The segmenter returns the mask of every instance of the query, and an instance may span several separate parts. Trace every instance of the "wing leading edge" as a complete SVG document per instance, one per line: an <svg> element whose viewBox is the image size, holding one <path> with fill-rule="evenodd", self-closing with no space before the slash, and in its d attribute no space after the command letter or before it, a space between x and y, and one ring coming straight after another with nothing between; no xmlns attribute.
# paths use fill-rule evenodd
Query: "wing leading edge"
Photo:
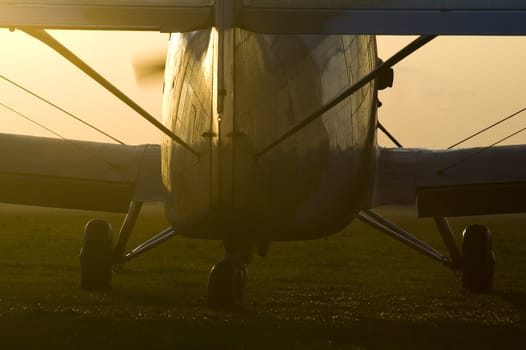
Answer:
<svg viewBox="0 0 526 350"><path fill-rule="evenodd" d="M160 147L156 145L126 146L113 144L79 141L75 141L16 135L0 134L0 202L66 208L121 212L127 212L130 201L159 201L163 199L160 171Z"/></svg>

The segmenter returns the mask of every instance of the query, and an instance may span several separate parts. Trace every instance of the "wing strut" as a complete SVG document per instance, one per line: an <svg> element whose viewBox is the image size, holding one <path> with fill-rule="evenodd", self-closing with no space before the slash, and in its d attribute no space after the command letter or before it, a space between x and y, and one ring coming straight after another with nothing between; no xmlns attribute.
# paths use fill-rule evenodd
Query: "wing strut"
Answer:
<svg viewBox="0 0 526 350"><path fill-rule="evenodd" d="M162 132L195 156L199 158L199 153L170 130L166 127L154 117L97 72L44 30L36 29L23 28L22 31L47 45L65 58L97 82L144 118Z"/></svg>
<svg viewBox="0 0 526 350"><path fill-rule="evenodd" d="M306 118L260 151L254 155L258 159L299 131L317 119L367 84L374 80L383 74L387 69L391 68L396 64L413 53L436 37L436 35L427 35L423 36L420 36L397 53L345 90L324 106L311 114Z"/></svg>
<svg viewBox="0 0 526 350"><path fill-rule="evenodd" d="M450 260L439 252L427 244L417 239L408 232L396 225L385 219L373 211L370 210L358 213L358 219L365 223L382 232L401 242L423 254L431 258L448 266L452 267Z"/></svg>
<svg viewBox="0 0 526 350"><path fill-rule="evenodd" d="M386 136L399 148L403 148L403 146L380 122L381 121L377 121L377 128L383 132L385 136Z"/></svg>

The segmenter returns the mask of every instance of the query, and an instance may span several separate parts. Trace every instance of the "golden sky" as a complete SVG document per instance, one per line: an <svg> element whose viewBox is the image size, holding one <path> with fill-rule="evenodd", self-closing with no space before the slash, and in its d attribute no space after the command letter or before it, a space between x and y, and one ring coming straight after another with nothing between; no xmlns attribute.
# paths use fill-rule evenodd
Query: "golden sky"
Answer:
<svg viewBox="0 0 526 350"><path fill-rule="evenodd" d="M71 64L46 46L18 30L12 33L6 30L0 30L0 74L5 76L30 89L129 144L150 143L159 143L160 135L157 130ZM131 33L120 32L52 31L51 34L88 63L152 114L160 118L162 91L162 78L143 86L138 85L135 79L132 61L146 54L158 54L168 46L168 34L135 32ZM111 141L39 101L0 79L0 102L7 104L69 138L103 141ZM2 110L1 114L3 121L0 132L34 134L44 136L50 135L10 112Z"/></svg>
<svg viewBox="0 0 526 350"><path fill-rule="evenodd" d="M526 80L526 38L520 37L438 37L395 67L395 82L393 88L379 94L384 105L379 112L379 118L400 140L404 146L421 146L435 148L444 148L510 114L526 107L526 93L524 87ZM526 112L522 114L466 144L463 146L481 146L488 145L526 126ZM379 54L383 59L387 58L412 38L380 37L378 41ZM509 140L507 144L526 144L526 131Z"/></svg>
<svg viewBox="0 0 526 350"><path fill-rule="evenodd" d="M379 118L405 146L442 148L515 111L526 106L525 90L523 86L526 82L526 38L478 37L439 37L396 67L394 88L381 93L380 97L384 105L379 112ZM50 49L23 33L0 30L0 74L18 82L129 144L158 143L159 133L145 121ZM159 33L81 32L51 31L53 35L154 115L160 117L162 80L158 80L145 85L138 85L133 74L133 59L150 54L159 55L167 45L168 35ZM103 137L0 80L0 102L12 107L69 138L108 141ZM0 107L2 121L0 132L51 136L25 120ZM487 145L526 125L526 112L513 121L465 145ZM413 38L407 37L379 37L378 41L380 58L386 59ZM508 144L526 143L526 132L509 140ZM380 137L380 144L391 145Z"/></svg>

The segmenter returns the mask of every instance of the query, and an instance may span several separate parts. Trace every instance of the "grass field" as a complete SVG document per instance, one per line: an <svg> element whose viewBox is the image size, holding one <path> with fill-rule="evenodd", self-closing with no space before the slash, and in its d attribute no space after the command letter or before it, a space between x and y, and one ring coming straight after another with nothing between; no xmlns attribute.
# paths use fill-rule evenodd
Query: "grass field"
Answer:
<svg viewBox="0 0 526 350"><path fill-rule="evenodd" d="M122 220L121 215L0 205L0 349L352 349L501 349L522 348L526 342L526 233L526 215L455 219L450 222L457 233L468 223L479 222L488 224L493 231L497 263L495 291L488 295L470 295L460 289L460 278L438 264L357 222L337 235L318 241L273 244L268 258L255 258L249 269L246 312L239 314L211 313L206 308L206 285L209 266L222 259L222 243L176 238L127 265L124 271L114 276L113 291L106 293L93 293L79 290L79 252L84 222L95 216L110 219L116 232ZM416 220L409 210L385 209L386 214L424 240L443 250L438 235L431 220ZM131 246L166 227L160 206L147 206L143 212Z"/></svg>

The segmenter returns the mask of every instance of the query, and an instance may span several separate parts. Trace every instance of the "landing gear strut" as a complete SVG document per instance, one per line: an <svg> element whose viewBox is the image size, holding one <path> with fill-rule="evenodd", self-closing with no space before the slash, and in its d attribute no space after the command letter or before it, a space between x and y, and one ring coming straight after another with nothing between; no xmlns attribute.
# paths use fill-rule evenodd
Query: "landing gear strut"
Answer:
<svg viewBox="0 0 526 350"><path fill-rule="evenodd" d="M224 241L225 249L225 258L220 262L212 267L209 275L208 286L208 308L216 310L221 310L234 311L242 309L245 289L247 280L247 274L246 267L250 259L252 244L248 242L244 242L229 240Z"/></svg>
<svg viewBox="0 0 526 350"><path fill-rule="evenodd" d="M116 245L113 248L113 242L111 226L109 223L103 220L95 219L90 221L86 224L84 241L80 256L81 264L81 289L95 290L108 289L111 287L112 271L121 270L125 263L175 236L176 234L173 228L169 227L146 241L134 249L127 253L125 252L126 246L129 240L142 206L142 202L131 202L127 214L120 230L119 237Z"/></svg>
<svg viewBox="0 0 526 350"><path fill-rule="evenodd" d="M491 291L493 283L494 270L495 266L495 256L493 251L491 234L488 228L482 225L470 225L463 231L462 238L462 248L460 252L456 244L450 227L446 219L441 217L435 217L434 219L443 241L449 253L449 258L445 256L425 243L417 239L409 233L372 210L368 210L359 214L358 218L367 224L383 232L407 245L412 248L437 261L442 263L453 270L462 272L462 284L464 289L474 293L483 293Z"/></svg>
<svg viewBox="0 0 526 350"><path fill-rule="evenodd" d="M481 293L488 292L492 289L495 263L495 256L492 248L492 238L491 233L487 227L482 225L471 225L464 230L462 236L462 247L463 265L462 284L465 289L475 293Z"/></svg>

